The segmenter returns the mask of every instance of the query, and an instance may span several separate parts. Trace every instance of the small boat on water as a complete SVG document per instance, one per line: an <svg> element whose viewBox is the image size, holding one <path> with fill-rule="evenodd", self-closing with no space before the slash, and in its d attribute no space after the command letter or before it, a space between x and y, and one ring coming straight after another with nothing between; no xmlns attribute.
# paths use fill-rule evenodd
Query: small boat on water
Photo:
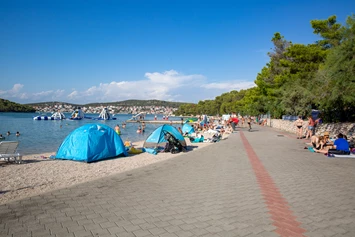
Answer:
<svg viewBox="0 0 355 237"><path fill-rule="evenodd" d="M33 117L34 120L61 120L66 119L65 115L59 111L54 113L50 116L42 115Z"/></svg>

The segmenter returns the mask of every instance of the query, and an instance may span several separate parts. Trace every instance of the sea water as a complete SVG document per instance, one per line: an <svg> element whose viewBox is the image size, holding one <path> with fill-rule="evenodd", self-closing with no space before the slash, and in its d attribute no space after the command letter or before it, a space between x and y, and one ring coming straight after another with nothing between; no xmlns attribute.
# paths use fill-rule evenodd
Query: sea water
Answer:
<svg viewBox="0 0 355 237"><path fill-rule="evenodd" d="M0 113L0 134L2 134L5 139L0 141L19 141L18 152L24 155L45 153L50 152L55 153L65 138L75 129L89 123L104 124L112 128L119 124L121 129L121 137L123 142L127 140L134 142L145 140L155 129L163 124L154 124L146 123L145 132L140 134L136 132L140 123L126 123L126 128L122 128L122 123L124 123L133 116L130 114L117 114L114 116L117 120L93 120L89 119L75 120L35 120L32 118L40 114L30 113L9 113ZM145 120L154 120L154 115L146 115ZM85 114L89 117L98 117L100 114ZM181 120L181 117L169 117L169 120ZM157 120L162 120L163 115L157 115ZM70 118L70 113L64 113L67 118ZM172 126L182 126L177 123ZM11 134L9 136L6 134L9 130ZM20 136L16 136L17 130L20 134ZM50 112L47 116L51 116Z"/></svg>

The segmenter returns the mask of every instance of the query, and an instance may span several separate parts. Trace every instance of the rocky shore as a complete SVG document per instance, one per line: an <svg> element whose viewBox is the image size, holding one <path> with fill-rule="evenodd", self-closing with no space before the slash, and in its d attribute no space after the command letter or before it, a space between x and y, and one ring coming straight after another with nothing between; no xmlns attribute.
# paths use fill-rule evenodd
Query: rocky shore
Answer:
<svg viewBox="0 0 355 237"><path fill-rule="evenodd" d="M327 131L330 133L330 137L335 137L337 134L342 133L348 136L348 138L353 137L355 140L355 123L321 123L323 124L318 124L316 127L316 135L320 135ZM268 126L285 131L292 133L296 133L296 127L294 121L285 120L279 119L270 119L272 120L268 120L267 125ZM306 131L308 125L308 121L304 121L303 126L303 130Z"/></svg>

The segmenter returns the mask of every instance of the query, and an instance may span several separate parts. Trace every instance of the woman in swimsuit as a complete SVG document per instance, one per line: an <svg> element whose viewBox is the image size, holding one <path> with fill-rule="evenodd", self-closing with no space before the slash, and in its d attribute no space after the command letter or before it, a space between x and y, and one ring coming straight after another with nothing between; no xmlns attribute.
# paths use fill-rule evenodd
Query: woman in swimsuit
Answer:
<svg viewBox="0 0 355 237"><path fill-rule="evenodd" d="M311 138L313 134L313 129L315 125L315 121L310 115L309 117L308 124L308 128L307 132L306 139L309 138Z"/></svg>
<svg viewBox="0 0 355 237"><path fill-rule="evenodd" d="M311 143L314 149L317 150L323 150L325 144L324 139L324 137L322 136L317 136L315 135L311 137Z"/></svg>
<svg viewBox="0 0 355 237"><path fill-rule="evenodd" d="M295 120L295 125L297 128L296 133L297 139L302 139L303 135L302 136L303 132L303 122L305 121L303 121L301 116L300 115L296 121Z"/></svg>

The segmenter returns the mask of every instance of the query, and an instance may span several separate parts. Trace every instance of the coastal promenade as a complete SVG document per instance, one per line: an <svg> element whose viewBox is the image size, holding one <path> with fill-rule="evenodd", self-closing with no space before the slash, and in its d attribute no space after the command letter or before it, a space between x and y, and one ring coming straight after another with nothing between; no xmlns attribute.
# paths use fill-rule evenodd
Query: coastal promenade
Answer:
<svg viewBox="0 0 355 237"><path fill-rule="evenodd" d="M0 206L0 236L117 236L150 237L229 236L233 237L240 236L310 236L355 236L355 159L341 159L331 158L304 150L304 140L297 140L294 135L270 128L256 126L251 133L245 128L238 128L238 132L232 134L225 140L162 162L88 182L25 199L8 203Z"/></svg>

